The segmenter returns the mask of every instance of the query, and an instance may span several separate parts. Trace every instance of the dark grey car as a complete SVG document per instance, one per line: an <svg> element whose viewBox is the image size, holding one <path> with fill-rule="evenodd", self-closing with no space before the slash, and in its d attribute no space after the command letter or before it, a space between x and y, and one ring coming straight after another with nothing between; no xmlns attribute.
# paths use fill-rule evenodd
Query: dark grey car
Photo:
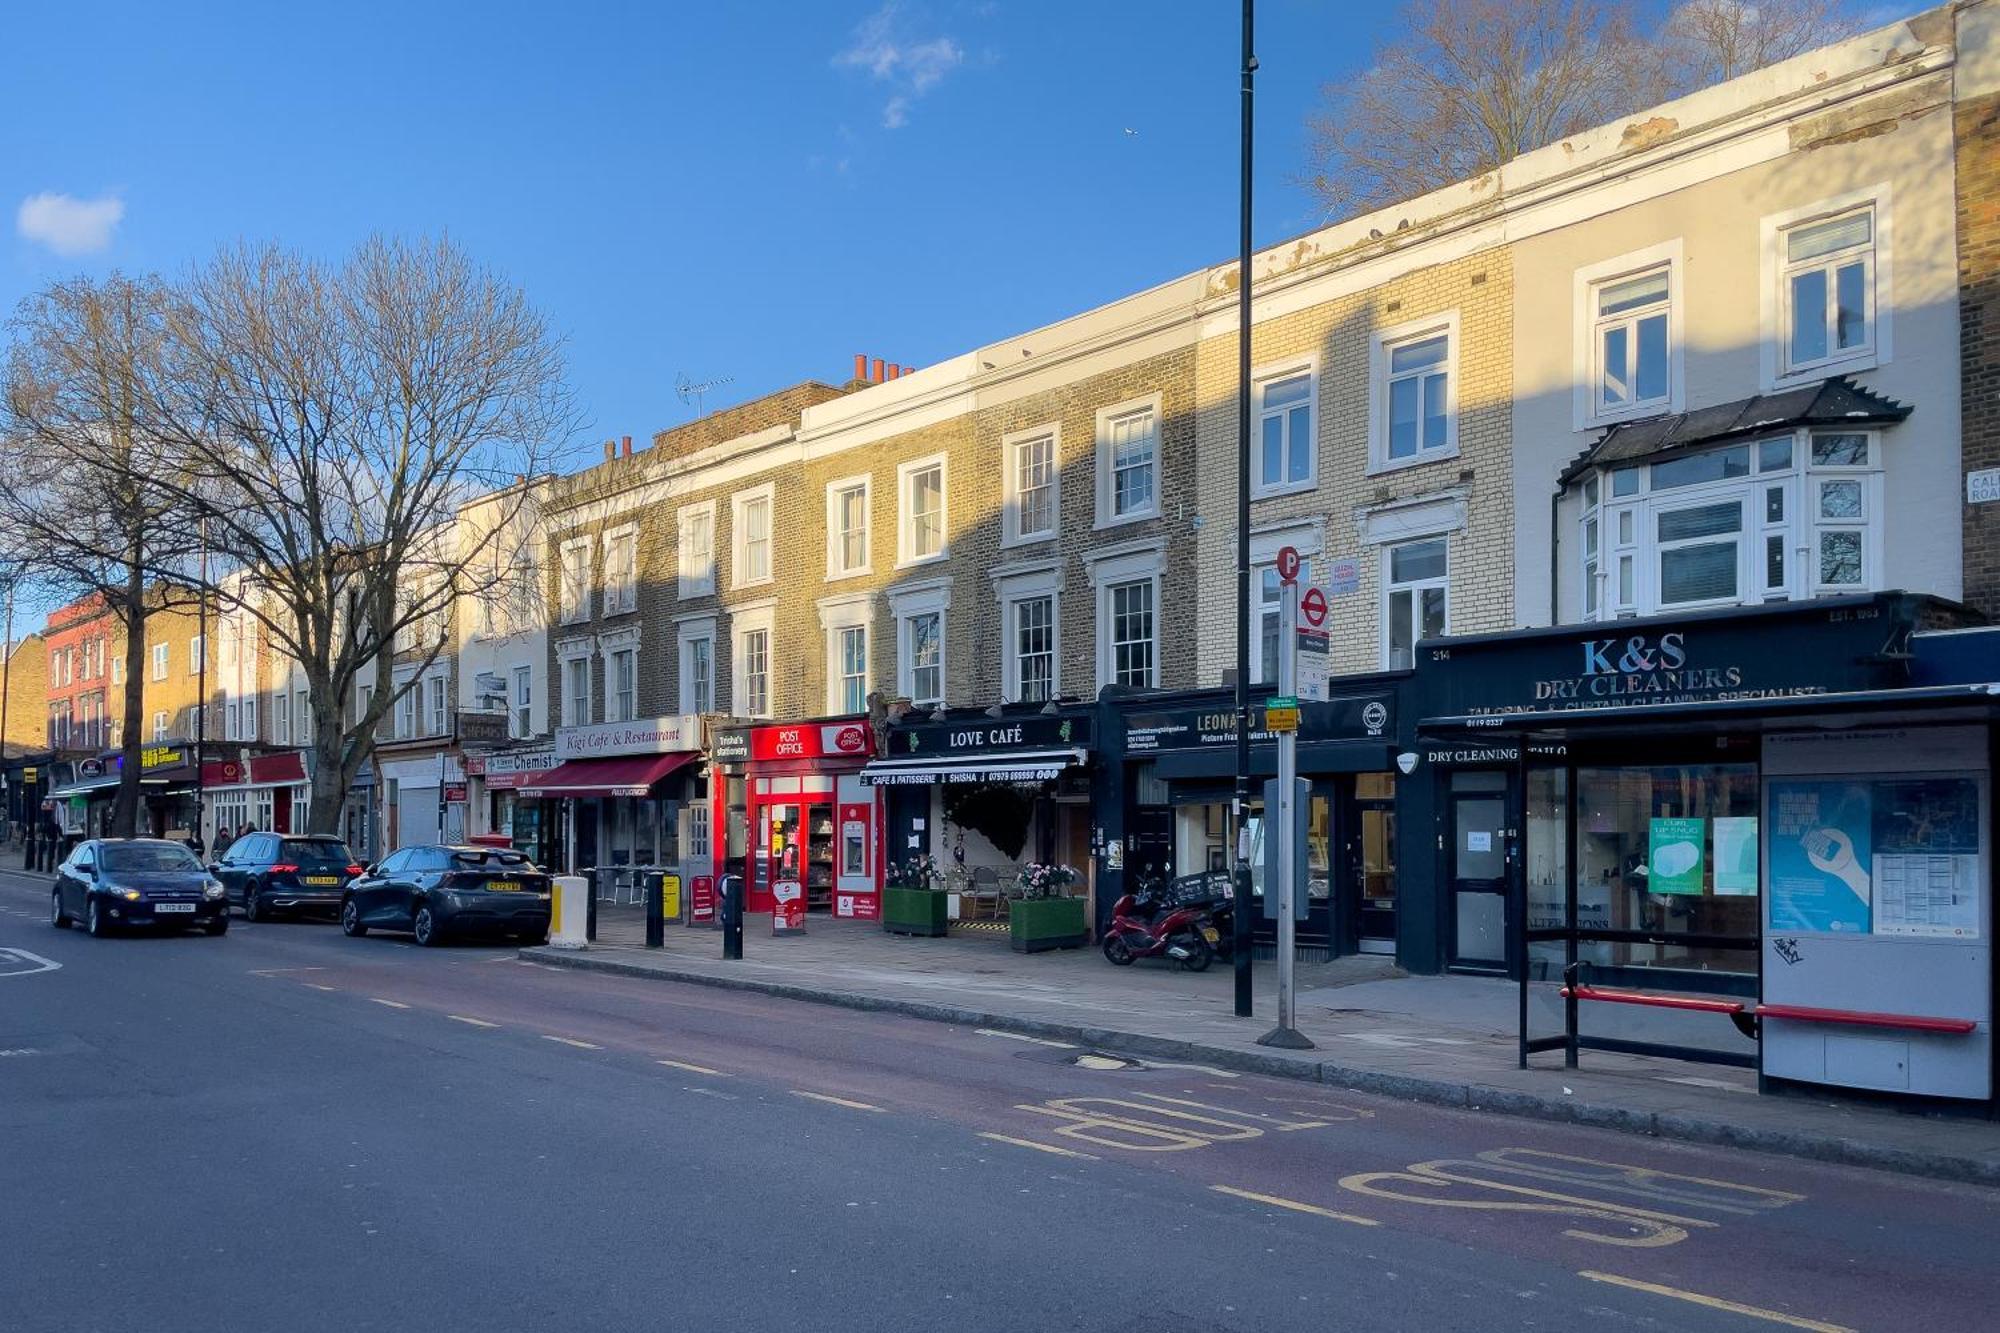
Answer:
<svg viewBox="0 0 2000 1333"><path fill-rule="evenodd" d="M372 928L410 932L421 946L435 945L449 935L512 936L535 944L547 940L551 911L551 880L518 851L475 846L423 845L399 849L349 884L341 905L341 926L348 936L362 936Z"/></svg>

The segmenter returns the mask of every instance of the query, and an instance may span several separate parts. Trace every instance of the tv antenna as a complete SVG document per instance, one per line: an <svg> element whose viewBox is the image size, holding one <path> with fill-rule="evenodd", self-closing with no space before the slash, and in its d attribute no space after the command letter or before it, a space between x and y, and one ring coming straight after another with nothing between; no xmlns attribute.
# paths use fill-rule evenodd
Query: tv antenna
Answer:
<svg viewBox="0 0 2000 1333"><path fill-rule="evenodd" d="M718 376L702 381L691 381L685 373L679 373L676 382L676 392L681 401L694 407L698 418L705 415L704 396L707 392L733 382L733 376Z"/></svg>

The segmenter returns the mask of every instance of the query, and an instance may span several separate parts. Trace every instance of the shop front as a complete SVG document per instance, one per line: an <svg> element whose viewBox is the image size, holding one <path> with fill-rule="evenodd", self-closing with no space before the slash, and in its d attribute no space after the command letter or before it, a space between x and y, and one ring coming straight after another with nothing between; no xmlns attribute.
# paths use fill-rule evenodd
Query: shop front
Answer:
<svg viewBox="0 0 2000 1333"><path fill-rule="evenodd" d="M548 803L523 798L522 789L534 776L551 771L557 763L553 744L466 756L465 767L469 790L468 807L473 812L471 833L504 836L516 850L524 852L538 865L554 864L558 849L552 822L543 818L556 812Z"/></svg>
<svg viewBox="0 0 2000 1333"><path fill-rule="evenodd" d="M1309 781L1307 915L1298 928L1298 946L1311 956L1396 952L1399 935L1399 781L1394 759L1405 673L1341 681L1329 701L1301 701L1297 741L1298 775ZM1229 691L1146 698L1118 710L1123 799L1123 844L1117 853L1130 877L1167 877L1231 868L1239 832L1233 826L1237 714ZM1261 944L1275 941L1274 924L1263 917L1263 783L1277 773L1277 737L1265 726L1265 690L1252 703L1251 768L1254 792L1247 818L1252 851L1251 874Z"/></svg>
<svg viewBox="0 0 2000 1333"><path fill-rule="evenodd" d="M202 766L203 846L214 849L218 832L225 829L233 836L246 826L261 831L304 834L310 805L310 789L304 751L290 750L223 760L207 760Z"/></svg>
<svg viewBox="0 0 2000 1333"><path fill-rule="evenodd" d="M1429 962L1447 969L1582 984L1582 994L1711 997L1721 1008L1566 1002L1557 1033L1523 1034L1523 1050L1592 1048L1679 1054L1757 1067L1767 1078L1982 1100L1991 1095L1990 686L1922 684L1912 667L1914 628L1949 619L1957 609L1925 598L1890 594L1440 641L1419 646L1422 709L1406 816L1437 827L1427 924Z"/></svg>
<svg viewBox="0 0 2000 1333"><path fill-rule="evenodd" d="M516 771L514 816L518 846L524 808L532 806L532 834L554 863L570 871L610 870L625 878L638 867L671 866L693 857L705 860L705 815L695 814L708 804L708 778L702 760L706 726L700 715L683 715L565 727L557 730L550 767ZM488 762L488 781L493 777L491 756Z"/></svg>
<svg viewBox="0 0 2000 1333"><path fill-rule="evenodd" d="M784 724L718 728L712 749L726 785L717 805L726 829L725 857L747 867L747 910L762 913L782 907L780 917L819 911L843 918L878 919L882 878L879 801L861 773L877 750L867 718L860 716Z"/></svg>
<svg viewBox="0 0 2000 1333"><path fill-rule="evenodd" d="M999 922L1024 865L1056 866L1075 875L1068 891L1071 896L1092 897L1093 802L1102 771L1091 764L1096 732L1096 707L1083 704L1049 712L1024 707L1018 715L968 710L956 716L910 715L890 725L885 755L865 766L861 781L881 794L889 865L928 855L937 864L961 921L988 917Z"/></svg>

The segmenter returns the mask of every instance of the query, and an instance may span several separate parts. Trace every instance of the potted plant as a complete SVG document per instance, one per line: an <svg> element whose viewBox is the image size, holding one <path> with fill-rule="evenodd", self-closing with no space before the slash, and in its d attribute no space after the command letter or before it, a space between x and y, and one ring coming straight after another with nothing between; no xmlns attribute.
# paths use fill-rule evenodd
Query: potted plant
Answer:
<svg viewBox="0 0 2000 1333"><path fill-rule="evenodd" d="M947 934L947 895L937 888L938 869L932 856L921 854L888 867L883 900L883 927L886 932L910 936L938 937Z"/></svg>
<svg viewBox="0 0 2000 1333"><path fill-rule="evenodd" d="M1065 896L1069 887L1077 881L1077 872L1067 865L1031 863L1022 867L1016 877L1013 900L1009 905L1010 946L1020 953L1080 947L1088 943L1084 899Z"/></svg>

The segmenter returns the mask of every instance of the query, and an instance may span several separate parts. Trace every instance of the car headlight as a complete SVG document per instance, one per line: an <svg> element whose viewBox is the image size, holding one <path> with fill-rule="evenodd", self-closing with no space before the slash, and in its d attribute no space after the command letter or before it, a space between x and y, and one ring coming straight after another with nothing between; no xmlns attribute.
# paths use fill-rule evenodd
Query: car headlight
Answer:
<svg viewBox="0 0 2000 1333"><path fill-rule="evenodd" d="M130 888L122 889L113 888L112 892L114 896L133 902L139 901L143 895L139 890Z"/></svg>
<svg viewBox="0 0 2000 1333"><path fill-rule="evenodd" d="M211 900L223 898L226 888L219 882L210 878L204 885L204 897Z"/></svg>

